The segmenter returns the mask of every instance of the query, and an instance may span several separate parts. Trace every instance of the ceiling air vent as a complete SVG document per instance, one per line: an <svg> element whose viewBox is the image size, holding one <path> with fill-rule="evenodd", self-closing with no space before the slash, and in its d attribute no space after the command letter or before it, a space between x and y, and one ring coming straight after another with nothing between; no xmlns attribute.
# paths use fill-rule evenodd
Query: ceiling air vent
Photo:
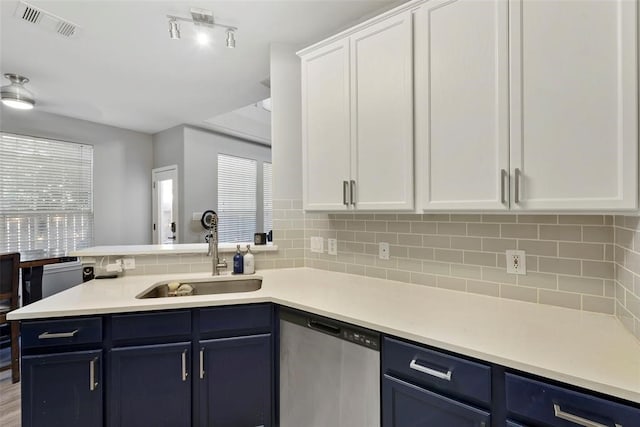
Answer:
<svg viewBox="0 0 640 427"><path fill-rule="evenodd" d="M13 15L22 20L39 26L49 31L57 33L62 36L68 38L76 37L79 33L80 27L73 23L37 7L31 5L23 1L20 1Z"/></svg>

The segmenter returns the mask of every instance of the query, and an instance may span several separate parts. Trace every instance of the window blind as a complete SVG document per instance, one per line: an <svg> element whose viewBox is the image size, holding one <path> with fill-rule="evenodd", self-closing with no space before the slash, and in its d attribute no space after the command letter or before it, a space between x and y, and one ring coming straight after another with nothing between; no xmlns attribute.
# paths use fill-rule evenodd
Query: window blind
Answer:
<svg viewBox="0 0 640 427"><path fill-rule="evenodd" d="M93 242L93 147L89 145L0 133L0 252L16 251L20 252L39 249L55 249L63 251L69 251L91 246Z"/></svg>
<svg viewBox="0 0 640 427"><path fill-rule="evenodd" d="M253 242L253 235L256 231L257 164L255 160L220 154L218 154L218 212L219 220L218 229L220 242L226 243L245 242Z"/></svg>
<svg viewBox="0 0 640 427"><path fill-rule="evenodd" d="M263 231L267 233L273 228L272 203L272 163L263 162L263 203L264 227Z"/></svg>

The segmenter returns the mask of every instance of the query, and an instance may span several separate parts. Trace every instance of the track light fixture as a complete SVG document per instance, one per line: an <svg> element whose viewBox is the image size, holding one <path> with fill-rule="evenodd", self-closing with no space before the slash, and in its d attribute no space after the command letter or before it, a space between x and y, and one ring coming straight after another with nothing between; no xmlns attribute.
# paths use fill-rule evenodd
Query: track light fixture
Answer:
<svg viewBox="0 0 640 427"><path fill-rule="evenodd" d="M191 14L191 19L173 15L167 15L169 22L169 30L170 38L176 40L181 38L179 22L185 22L190 23L200 29L207 28L212 28L220 27L226 29L226 46L229 48L235 48L236 45L235 34L237 27L214 22L213 12L205 9L193 8L190 10ZM199 34L203 34L201 31Z"/></svg>
<svg viewBox="0 0 640 427"><path fill-rule="evenodd" d="M5 105L12 108L24 110L29 110L34 108L35 104L35 99L32 93L23 86L30 80L27 78L17 74L8 73L3 75L12 82L9 84L0 88L1 101Z"/></svg>

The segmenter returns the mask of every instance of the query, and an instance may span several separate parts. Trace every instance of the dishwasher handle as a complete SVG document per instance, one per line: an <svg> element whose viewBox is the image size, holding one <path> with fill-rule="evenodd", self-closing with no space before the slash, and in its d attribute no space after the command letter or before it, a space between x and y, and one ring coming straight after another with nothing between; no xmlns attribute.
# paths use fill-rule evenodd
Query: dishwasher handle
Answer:
<svg viewBox="0 0 640 427"><path fill-rule="evenodd" d="M326 322L320 321L313 319L307 319L307 325L310 329L314 329L322 332L337 336L341 336L341 328L338 326L330 324Z"/></svg>

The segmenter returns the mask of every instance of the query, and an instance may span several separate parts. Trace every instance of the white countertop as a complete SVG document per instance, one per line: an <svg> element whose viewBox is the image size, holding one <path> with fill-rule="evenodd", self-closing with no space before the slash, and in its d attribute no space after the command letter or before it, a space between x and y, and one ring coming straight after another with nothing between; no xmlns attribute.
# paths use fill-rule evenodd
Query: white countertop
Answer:
<svg viewBox="0 0 640 427"><path fill-rule="evenodd" d="M405 283L305 268L258 271L257 275L263 278L262 289L254 292L153 299L135 299L137 295L159 281L212 277L204 273L152 276L133 276L107 280L93 280L22 308L9 314L9 320L29 319L263 302L272 302L352 323L386 333L614 396L640 403L640 343L612 316L459 292Z"/></svg>
<svg viewBox="0 0 640 427"><path fill-rule="evenodd" d="M190 254L199 253L208 253L208 243L193 243L191 244L166 244L144 245L127 245L97 246L69 252L69 256L84 257L94 257L116 255L128 256L155 255ZM242 242L240 243L223 243L219 244L219 252L235 252L237 244L240 244L241 249L244 251L247 245L251 245L251 252L277 251L278 247L272 244L264 245L254 245L253 242Z"/></svg>

